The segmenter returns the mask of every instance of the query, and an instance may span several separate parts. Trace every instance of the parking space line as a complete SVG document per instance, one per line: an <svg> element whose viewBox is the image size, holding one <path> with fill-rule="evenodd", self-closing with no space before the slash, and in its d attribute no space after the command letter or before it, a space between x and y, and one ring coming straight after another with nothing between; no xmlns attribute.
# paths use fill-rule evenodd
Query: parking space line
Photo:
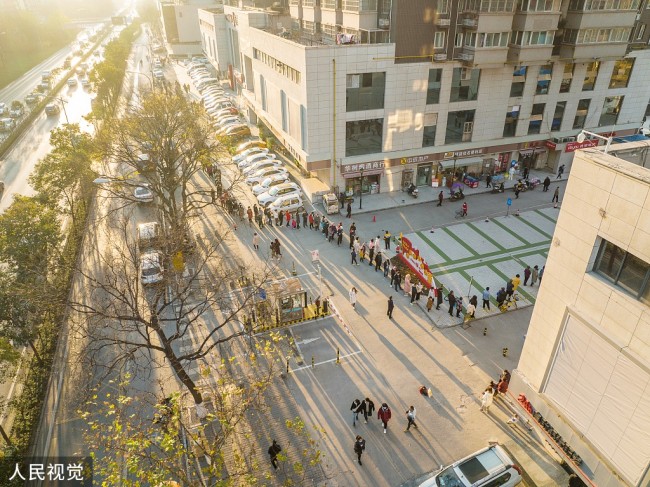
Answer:
<svg viewBox="0 0 650 487"><path fill-rule="evenodd" d="M519 220L547 238L552 240L552 235L550 235L543 231L532 223L528 221L525 217L520 215Z"/></svg>
<svg viewBox="0 0 650 487"><path fill-rule="evenodd" d="M481 236L486 240L499 249L503 250L502 251L506 250L506 248L497 242L471 222L469 222L465 224L475 232Z"/></svg>
<svg viewBox="0 0 650 487"><path fill-rule="evenodd" d="M445 260L445 264L441 264L443 265L448 264L453 262L454 260L447 255L436 245L422 232L417 231L419 232L415 232L420 238Z"/></svg>
<svg viewBox="0 0 650 487"><path fill-rule="evenodd" d="M480 254L478 253L462 239L459 237L447 227L443 227L442 230L451 237L459 244L474 256L478 257Z"/></svg>
<svg viewBox="0 0 650 487"><path fill-rule="evenodd" d="M540 210L538 209L533 210L533 211L551 222L554 224L557 224L557 220L555 219L554 219Z"/></svg>
<svg viewBox="0 0 650 487"><path fill-rule="evenodd" d="M496 219L496 218L491 220L491 221L502 229L507 232L526 245L531 245L531 242L529 242L523 238L518 234Z"/></svg>
<svg viewBox="0 0 650 487"><path fill-rule="evenodd" d="M338 360L335 358L327 360L323 361L314 363L314 367L325 364L335 362ZM362 353L362 350L357 350L357 351L347 354L340 356L339 360ZM290 372L294 372L303 370L305 369L312 368L312 365L307 365L293 369L290 369Z"/></svg>

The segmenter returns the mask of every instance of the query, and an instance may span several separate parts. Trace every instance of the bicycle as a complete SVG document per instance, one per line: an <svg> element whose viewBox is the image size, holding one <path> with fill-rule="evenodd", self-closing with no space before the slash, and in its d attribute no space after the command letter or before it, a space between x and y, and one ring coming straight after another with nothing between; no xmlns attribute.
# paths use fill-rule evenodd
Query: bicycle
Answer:
<svg viewBox="0 0 650 487"><path fill-rule="evenodd" d="M466 216L464 213L462 208L458 210L457 210L455 214L455 218L457 219L462 218Z"/></svg>
<svg viewBox="0 0 650 487"><path fill-rule="evenodd" d="M507 299L500 305L499 304L499 309L501 312L505 312L509 310L511 308L518 309L517 301L521 300L520 299L519 295L515 292L512 296Z"/></svg>

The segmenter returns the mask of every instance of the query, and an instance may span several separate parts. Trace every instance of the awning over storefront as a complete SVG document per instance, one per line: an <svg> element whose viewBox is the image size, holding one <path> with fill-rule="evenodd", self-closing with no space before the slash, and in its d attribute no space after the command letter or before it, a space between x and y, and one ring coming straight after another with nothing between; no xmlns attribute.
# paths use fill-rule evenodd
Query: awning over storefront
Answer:
<svg viewBox="0 0 650 487"><path fill-rule="evenodd" d="M544 147L537 147L539 148L525 149L521 149L518 151L520 156L529 156L534 154L532 153L541 153L546 151L547 149Z"/></svg>
<svg viewBox="0 0 650 487"><path fill-rule="evenodd" d="M444 169L456 167L463 167L476 164L482 164L484 158L480 157L471 157L469 158L464 158L453 160L455 159L450 159L444 160L440 162L440 166Z"/></svg>

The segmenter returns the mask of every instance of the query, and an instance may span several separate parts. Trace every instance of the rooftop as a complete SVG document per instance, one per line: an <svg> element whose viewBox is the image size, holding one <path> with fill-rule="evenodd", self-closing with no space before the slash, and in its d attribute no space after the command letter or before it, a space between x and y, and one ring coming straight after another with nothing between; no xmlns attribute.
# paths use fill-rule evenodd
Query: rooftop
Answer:
<svg viewBox="0 0 650 487"><path fill-rule="evenodd" d="M590 160L599 164L609 167L636 179L650 183L650 139L617 144L610 146L609 152L605 152L605 146L601 146L582 150Z"/></svg>

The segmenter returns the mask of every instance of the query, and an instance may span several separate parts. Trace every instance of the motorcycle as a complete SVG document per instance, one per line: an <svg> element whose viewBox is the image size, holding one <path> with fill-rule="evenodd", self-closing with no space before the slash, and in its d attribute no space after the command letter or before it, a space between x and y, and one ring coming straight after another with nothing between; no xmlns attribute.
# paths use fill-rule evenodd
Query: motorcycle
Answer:
<svg viewBox="0 0 650 487"><path fill-rule="evenodd" d="M414 198L418 198L419 191L416 186L412 183L407 187L407 193Z"/></svg>
<svg viewBox="0 0 650 487"><path fill-rule="evenodd" d="M495 184L494 184L491 191L493 194L498 193L503 193L505 190L505 186L503 182Z"/></svg>
<svg viewBox="0 0 650 487"><path fill-rule="evenodd" d="M516 191L523 192L527 191L528 187L526 183L523 180L519 179L517 183L513 186L513 190Z"/></svg>
<svg viewBox="0 0 650 487"><path fill-rule="evenodd" d="M465 196L462 190L463 189L459 189L455 192L452 192L449 198L450 201L455 201L459 200L464 199Z"/></svg>

